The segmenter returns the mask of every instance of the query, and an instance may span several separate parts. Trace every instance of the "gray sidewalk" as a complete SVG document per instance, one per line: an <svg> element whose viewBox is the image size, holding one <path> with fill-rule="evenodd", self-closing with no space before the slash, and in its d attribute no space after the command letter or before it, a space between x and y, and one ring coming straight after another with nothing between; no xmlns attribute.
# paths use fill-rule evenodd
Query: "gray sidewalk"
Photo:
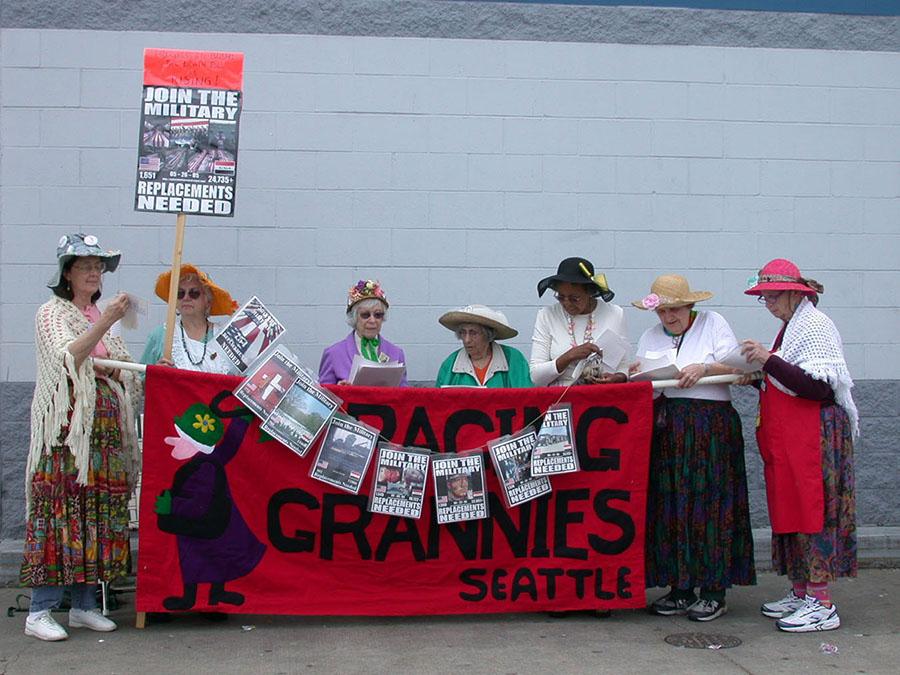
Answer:
<svg viewBox="0 0 900 675"><path fill-rule="evenodd" d="M559 620L540 614L391 618L324 618L234 615L222 623L211 623L199 616L183 616L165 624L152 624L142 631L134 628L133 596L124 596L124 606L111 614L121 628L109 635L74 629L68 642L45 643L23 636L24 614L0 618L0 674L49 672L106 673L213 672L310 673L485 672L508 673L758 673L835 672L897 673L900 662L900 617L894 602L900 595L900 569L864 569L857 579L839 580L833 592L844 625L838 630L823 633L784 634L758 612L760 602L783 597L786 581L770 573L760 575L759 586L732 590L728 595L729 613L712 623L694 623L683 617L654 617L642 611L616 611L607 620L580 613ZM737 638L743 643L733 648L699 649L671 646L664 638L686 632ZM9 607L21 590L0 588L0 606ZM65 614L57 616L65 626Z"/></svg>

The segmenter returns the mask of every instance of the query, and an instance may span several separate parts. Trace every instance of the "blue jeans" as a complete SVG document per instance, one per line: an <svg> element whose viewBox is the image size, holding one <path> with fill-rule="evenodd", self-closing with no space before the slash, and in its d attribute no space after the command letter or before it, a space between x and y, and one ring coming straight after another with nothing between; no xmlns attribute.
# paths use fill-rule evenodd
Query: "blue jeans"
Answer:
<svg viewBox="0 0 900 675"><path fill-rule="evenodd" d="M72 608L86 610L91 610L97 607L96 596L97 584L86 584L82 583L69 586L49 586L33 587L31 596L30 613L34 613L59 607L63 598L64 591L68 589L70 593Z"/></svg>

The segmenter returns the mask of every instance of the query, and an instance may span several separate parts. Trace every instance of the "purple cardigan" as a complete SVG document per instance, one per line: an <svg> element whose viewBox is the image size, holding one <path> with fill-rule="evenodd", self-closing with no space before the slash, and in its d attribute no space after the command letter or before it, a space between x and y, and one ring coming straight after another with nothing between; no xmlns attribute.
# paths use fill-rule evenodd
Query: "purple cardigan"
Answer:
<svg viewBox="0 0 900 675"><path fill-rule="evenodd" d="M319 368L319 383L324 384L335 384L339 381L347 379L351 368L353 358L358 352L353 331L348 337L326 348L323 352ZM385 338L380 337L379 352L387 355L391 361L407 363L402 349L389 342ZM407 377L405 372L399 386L408 386Z"/></svg>

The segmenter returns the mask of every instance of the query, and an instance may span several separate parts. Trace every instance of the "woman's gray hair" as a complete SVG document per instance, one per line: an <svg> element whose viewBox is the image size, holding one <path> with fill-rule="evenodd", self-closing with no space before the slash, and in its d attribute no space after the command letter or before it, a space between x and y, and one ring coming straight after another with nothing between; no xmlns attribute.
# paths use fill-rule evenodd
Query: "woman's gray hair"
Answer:
<svg viewBox="0 0 900 675"><path fill-rule="evenodd" d="M380 308L385 313L384 320L386 321L388 317L388 309L382 301L376 298L370 298L359 302L352 307L347 313L346 318L347 324L352 328L356 327L359 310L368 310L373 312Z"/></svg>
<svg viewBox="0 0 900 675"><path fill-rule="evenodd" d="M211 289L205 284L203 282L197 274L191 273L187 273L180 276L179 283L191 281L196 282L204 291L207 302L206 317L209 318L211 309L212 309L213 297Z"/></svg>
<svg viewBox="0 0 900 675"><path fill-rule="evenodd" d="M460 332L463 326L476 326L482 329L489 343L493 342L496 336L496 332L493 328L480 324L472 322L465 322L458 325L455 331L457 338L461 340L462 339Z"/></svg>

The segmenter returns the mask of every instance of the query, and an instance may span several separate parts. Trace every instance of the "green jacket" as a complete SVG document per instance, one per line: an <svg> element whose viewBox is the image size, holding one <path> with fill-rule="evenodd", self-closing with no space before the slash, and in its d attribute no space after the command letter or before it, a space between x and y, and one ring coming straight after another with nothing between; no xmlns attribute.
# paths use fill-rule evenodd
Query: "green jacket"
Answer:
<svg viewBox="0 0 900 675"><path fill-rule="evenodd" d="M529 364L521 352L514 348L493 342L493 354L491 364L486 375L485 388L525 388L534 386L531 380ZM446 385L467 386L480 386L474 374L474 368L464 348L449 354L441 366L434 386L439 387Z"/></svg>

